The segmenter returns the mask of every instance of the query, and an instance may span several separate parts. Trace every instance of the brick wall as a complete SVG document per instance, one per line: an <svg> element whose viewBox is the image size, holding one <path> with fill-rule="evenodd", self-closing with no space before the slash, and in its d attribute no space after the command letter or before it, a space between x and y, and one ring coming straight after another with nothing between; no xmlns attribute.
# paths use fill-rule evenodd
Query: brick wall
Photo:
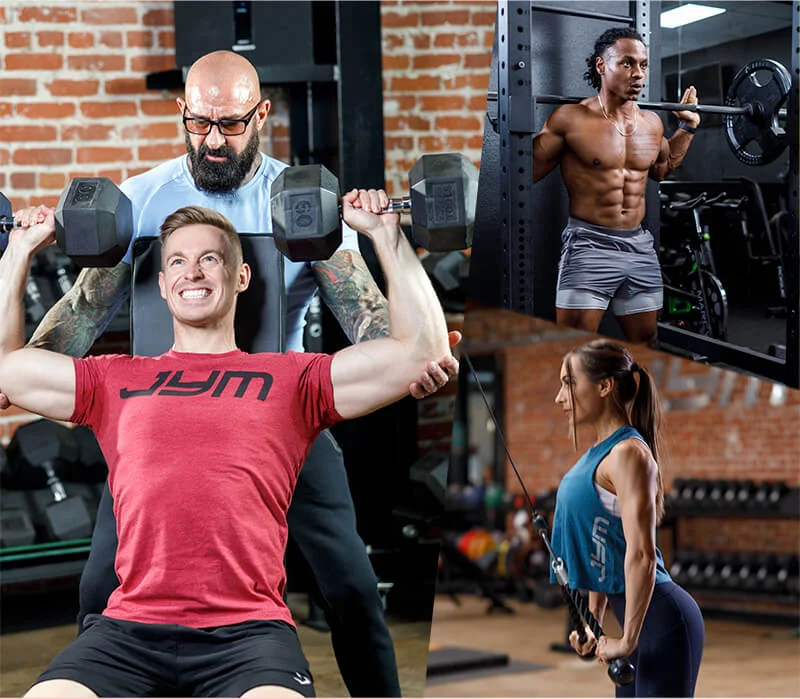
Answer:
<svg viewBox="0 0 800 699"><path fill-rule="evenodd" d="M662 476L667 491L675 478L783 480L793 487L800 487L800 432L800 391L732 372L722 370L639 347L631 347L634 358L654 374L664 403L669 459ZM578 454L572 449L567 422L555 404L562 358L570 348L592 339L590 335L525 316L499 310L470 310L466 315L465 332L474 355L494 353L503 369L505 432L510 450L530 493L557 487L561 477L576 462ZM700 551L759 551L777 553L797 553L800 536L800 521L781 519L703 517L680 520L679 543L685 549ZM585 451L592 442L591 430L579 431L579 452ZM507 488L514 493L520 491L511 467L507 466ZM661 536L665 558L669 561L668 537Z"/></svg>
<svg viewBox="0 0 800 699"><path fill-rule="evenodd" d="M143 1L105 3L13 2L1 6L0 101L0 187L17 207L33 202L53 203L69 178L82 175L107 176L117 182L184 151L174 99L180 93L145 90L145 75L175 67L172 3ZM400 194L407 188L406 175L419 153L457 149L479 163L495 14L494 2L406 2L396 0L382 3L386 176L389 193ZM279 91L274 96L273 112L263 134L266 150L280 159L288 156L288 111Z"/></svg>
<svg viewBox="0 0 800 699"><path fill-rule="evenodd" d="M0 7L0 188L16 208L33 203L54 204L67 181L74 176L107 176L117 183L185 151L175 101L180 92L145 90L146 74L175 68L172 2L141 1L137 2L9 2ZM495 14L494 2L408 2L391 0L382 4L386 177L389 194L400 195L407 189L407 172L422 151L460 150L479 163ZM289 157L288 107L279 90L270 92L274 105L262 135L262 148L282 160ZM0 440L6 443L23 415L0 415ZM448 410L452 399L440 408L427 405L426 416Z"/></svg>
<svg viewBox="0 0 800 699"><path fill-rule="evenodd" d="M461 151L478 165L480 160L496 9L496 2L440 2L406 2L402 0L389 0L382 3L384 113L387 189L390 193L401 194L407 187L407 174L420 152Z"/></svg>

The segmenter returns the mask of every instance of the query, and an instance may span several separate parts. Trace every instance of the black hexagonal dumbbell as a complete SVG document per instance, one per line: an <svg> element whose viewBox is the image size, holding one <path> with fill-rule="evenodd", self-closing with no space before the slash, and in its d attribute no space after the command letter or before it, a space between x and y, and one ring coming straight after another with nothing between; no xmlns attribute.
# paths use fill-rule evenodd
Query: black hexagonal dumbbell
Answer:
<svg viewBox="0 0 800 699"><path fill-rule="evenodd" d="M757 591L766 592L776 592L778 588L776 572L777 564L777 558L774 554L768 553L761 553L757 560L755 576L750 584L750 588Z"/></svg>
<svg viewBox="0 0 800 699"><path fill-rule="evenodd" d="M131 203L109 178L77 178L72 180L62 194L56 208L56 238L59 248L80 267L112 267L120 261L128 249L133 229ZM6 248L9 233L15 226L11 203L4 195L0 194L0 253Z"/></svg>
<svg viewBox="0 0 800 699"><path fill-rule="evenodd" d="M728 481L720 479L713 482L709 491L709 497L708 501L709 507L715 508L721 508L724 504L724 494L728 485Z"/></svg>
<svg viewBox="0 0 800 699"><path fill-rule="evenodd" d="M717 556L716 564L713 571L706 579L706 587L713 589L721 589L727 587L729 579L733 576L736 559L736 554L729 552L720 552Z"/></svg>
<svg viewBox="0 0 800 699"><path fill-rule="evenodd" d="M764 585L768 576L769 568L769 559L768 554L754 552L748 555L747 565L740 570L741 589L749 591L764 591Z"/></svg>
<svg viewBox="0 0 800 699"><path fill-rule="evenodd" d="M778 509L783 498L789 489L787 483L784 481L775 481L770 483L770 488L768 496L769 509Z"/></svg>
<svg viewBox="0 0 800 699"><path fill-rule="evenodd" d="M698 479L685 479L682 484L679 494L679 503L681 507L691 508L694 504L694 494L699 482Z"/></svg>
<svg viewBox="0 0 800 699"><path fill-rule="evenodd" d="M737 553L730 553L723 564L720 571L720 582L719 587L726 589L737 589L739 584L739 572L742 566L741 554Z"/></svg>
<svg viewBox="0 0 800 699"><path fill-rule="evenodd" d="M678 550L675 554L674 560L669 570L669 574L677 584L685 584L688 578L687 570L692 561L694 556L693 552Z"/></svg>
<svg viewBox="0 0 800 699"><path fill-rule="evenodd" d="M709 507L710 492L713 484L710 480L704 479L698 479L695 483L692 493L693 507L699 509L708 509Z"/></svg>
<svg viewBox="0 0 800 699"><path fill-rule="evenodd" d="M759 565L759 554L752 552L740 553L738 568L733 576L736 582L731 586L739 590L748 590L755 589L755 580Z"/></svg>
<svg viewBox="0 0 800 699"><path fill-rule="evenodd" d="M767 509L769 506L769 496L771 485L768 481L763 481L757 485L752 497L749 502L749 509Z"/></svg>
<svg viewBox="0 0 800 699"><path fill-rule="evenodd" d="M775 572L776 584L776 591L780 594L795 594L797 591L798 569L798 556L793 554L780 554L776 556Z"/></svg>
<svg viewBox="0 0 800 699"><path fill-rule="evenodd" d="M747 507L754 496L756 491L756 486L754 482L750 480L745 480L743 481L739 481L737 485L736 497L737 507Z"/></svg>
<svg viewBox="0 0 800 699"><path fill-rule="evenodd" d="M48 420L40 420L18 427L8 449L8 458L16 480L32 489L50 489L31 492L36 523L41 525L53 540L68 540L91 536L93 522L87 502L82 496L69 496L62 481L57 472L67 470L79 458L79 447L71 429Z"/></svg>
<svg viewBox="0 0 800 699"><path fill-rule="evenodd" d="M730 480L732 481L728 481L723 495L723 506L727 509L733 509L737 507L737 496L739 481Z"/></svg>
<svg viewBox="0 0 800 699"><path fill-rule="evenodd" d="M720 552L707 552L704 556L700 573L698 585L705 588L709 588L713 587L718 575L722 558Z"/></svg>
<svg viewBox="0 0 800 699"><path fill-rule="evenodd" d="M411 211L413 236L416 243L431 252L461 250L471 246L474 227L478 179L478 170L465 156L455 153L423 155L409 173L409 198L392 200L385 211ZM292 261L327 260L339 246L342 239L339 185L336 177L322 165L304 165L284 169L277 177L271 188L271 213L276 246Z"/></svg>
<svg viewBox="0 0 800 699"><path fill-rule="evenodd" d="M20 491L13 491L2 488L0 492L0 548L5 548L28 545L33 543L35 539L35 531L32 520L28 511L28 504L24 493ZM5 450L0 444L0 473L4 476L3 480L7 480L8 461Z"/></svg>
<svg viewBox="0 0 800 699"><path fill-rule="evenodd" d="M705 580L704 574L707 561L707 554L698 552L688 564L686 568L686 583L692 587L703 587Z"/></svg>

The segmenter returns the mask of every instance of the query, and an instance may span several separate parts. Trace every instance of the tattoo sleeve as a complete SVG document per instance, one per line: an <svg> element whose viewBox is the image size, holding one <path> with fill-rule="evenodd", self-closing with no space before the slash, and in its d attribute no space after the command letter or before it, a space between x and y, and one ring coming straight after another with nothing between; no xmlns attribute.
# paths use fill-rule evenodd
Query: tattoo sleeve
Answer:
<svg viewBox="0 0 800 699"><path fill-rule="evenodd" d="M360 253L352 250L343 250L335 253L330 259L317 263L313 267L322 298L333 314L352 343L388 336L390 331L389 309L387 300L379 289Z"/></svg>
<svg viewBox="0 0 800 699"><path fill-rule="evenodd" d="M112 268L84 268L73 286L45 315L27 346L46 349L77 357L83 357L108 325L130 293L131 269L128 264L121 262Z"/></svg>

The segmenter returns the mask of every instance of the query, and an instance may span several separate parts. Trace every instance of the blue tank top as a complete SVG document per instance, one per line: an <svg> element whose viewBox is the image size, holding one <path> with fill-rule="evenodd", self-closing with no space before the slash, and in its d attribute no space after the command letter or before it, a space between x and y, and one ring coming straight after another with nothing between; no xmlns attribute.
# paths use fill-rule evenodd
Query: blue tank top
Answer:
<svg viewBox="0 0 800 699"><path fill-rule="evenodd" d="M598 466L616 444L628 438L644 439L633 426L624 426L598 444L590 448L564 476L558 488L552 530L551 544L555 554L563 559L568 572L570 588L613 594L621 593L625 591L624 562L626 547L621 518L609 512L602 503L595 488L594 475ZM656 584L672 580L664 567L661 552L656 548ZM552 571L551 580L556 581Z"/></svg>

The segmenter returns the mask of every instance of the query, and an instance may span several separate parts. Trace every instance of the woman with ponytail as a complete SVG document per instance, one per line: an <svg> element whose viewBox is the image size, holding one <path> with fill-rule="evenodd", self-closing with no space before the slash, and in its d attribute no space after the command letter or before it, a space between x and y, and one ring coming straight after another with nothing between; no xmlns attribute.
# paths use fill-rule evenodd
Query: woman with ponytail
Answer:
<svg viewBox="0 0 800 699"><path fill-rule="evenodd" d="M570 588L589 590L589 608L602 626L607 605L611 607L623 631L621 638L602 637L597 641L587 628L588 643L582 645L574 631L569 640L581 656L593 652L604 662L629 655L637 671L634 683L617 689L617 696L693 697L704 643L704 620L694 599L671 580L655 542L656 526L665 511L660 465L663 453L660 399L650 372L636 363L626 348L609 340L597 340L571 350L563 360L556 402L568 418L572 443L578 450L578 425L588 425L595 431L595 442L562 479L558 492L552 530L552 547L567 565Z"/></svg>

